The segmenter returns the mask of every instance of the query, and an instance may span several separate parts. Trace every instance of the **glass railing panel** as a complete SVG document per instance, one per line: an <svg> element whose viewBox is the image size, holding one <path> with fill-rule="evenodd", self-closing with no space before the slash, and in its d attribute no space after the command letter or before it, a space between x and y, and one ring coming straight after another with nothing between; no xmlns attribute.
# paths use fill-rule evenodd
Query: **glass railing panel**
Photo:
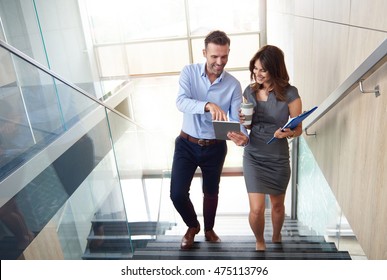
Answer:
<svg viewBox="0 0 387 280"><path fill-rule="evenodd" d="M15 258L23 251L27 257L32 247L27 247L34 237L39 239L47 224L56 227L56 237L62 249L63 259L80 259L91 252L106 253L116 249L122 254L131 254L133 250L130 236L128 232L128 226L118 170L108 123L104 107L100 107L97 111L92 113L92 118L97 121L90 127L82 120L66 133L65 137L76 142L71 146L49 166L28 184L1 208L1 229L7 232L13 246L6 251L15 254L11 256L2 251L1 255L2 259ZM53 150L61 149L62 141L56 141L50 145ZM124 127L128 121L122 118L118 127ZM48 157L50 156L50 147L42 152Z"/></svg>
<svg viewBox="0 0 387 280"><path fill-rule="evenodd" d="M89 98L84 95L79 93L72 88L57 80L55 80L55 86L59 102L59 107L64 124L66 130L73 126L76 122L84 117L93 110L100 105L93 100Z"/></svg>
<svg viewBox="0 0 387 280"><path fill-rule="evenodd" d="M327 235L327 228L331 227L335 228L341 214L341 210L325 178L307 145L307 142L300 136L298 167L298 195L297 216L300 221L314 229L317 235Z"/></svg>
<svg viewBox="0 0 387 280"><path fill-rule="evenodd" d="M19 257L8 253L16 254L20 254L30 243L46 226L66 202L86 176L90 173L94 166L94 158L91 147L91 142L86 133L77 141L61 156L23 187L16 195L0 208L1 215L0 219L2 228L6 233L6 237L9 241L7 250L1 252L1 259L15 258ZM55 142L51 145L53 149L61 149ZM44 150L45 157L50 157L50 151ZM33 172L33 168L25 169L26 172ZM7 188L12 187L6 185Z"/></svg>
<svg viewBox="0 0 387 280"><path fill-rule="evenodd" d="M307 233L312 234L325 236L326 240L331 241L336 243L338 249L349 251L352 257L352 250L362 251L352 230L333 193L327 181L326 180L304 138L300 136L299 141L298 176L297 193L298 191L297 204L297 218L301 223L310 227L311 231Z"/></svg>
<svg viewBox="0 0 387 280"><path fill-rule="evenodd" d="M144 162L146 155L146 147L141 140L141 135L144 134L144 130L132 123L127 121L123 122L119 115L109 112L108 116L112 137L113 147L116 157L115 157L122 190L121 196L123 197L125 205L126 217L128 222L129 232L131 236L131 240L148 239L152 232L148 230L152 228L152 222L156 221L151 213L150 205L155 206L154 201L150 202L156 191L148 192L147 185L143 179L144 173ZM149 197L147 193L151 194Z"/></svg>
<svg viewBox="0 0 387 280"><path fill-rule="evenodd" d="M137 247L142 240L154 238L160 232L165 230L169 225L175 222L169 217L160 217L161 213L160 211L161 197L169 192L169 188L165 188L161 183L164 179L163 174L165 167L170 166L170 160L168 147L170 144L170 137L164 137L157 131L148 131L141 127L128 122L123 125L116 119L120 117L114 114L109 114L109 121L114 142L114 147L121 183L131 238L137 242Z"/></svg>
<svg viewBox="0 0 387 280"><path fill-rule="evenodd" d="M138 138L139 128L131 122L123 122L120 116L109 111L108 115L114 151L116 156L115 158L124 193L128 193L128 196L124 196L127 214L127 218L129 222L137 221L141 220L146 222L146 210L144 210L145 205L141 187L142 187L143 161L142 154L143 150Z"/></svg>
<svg viewBox="0 0 387 280"><path fill-rule="evenodd" d="M115 155L111 145L110 129L106 118L104 119L87 134L93 144L94 158L95 166L92 171L77 189L68 201L67 210L58 224L58 234L61 239L61 244L64 251L65 259L78 259L82 258L83 254L96 253L94 252L107 254L119 249L120 254L132 254L132 249L130 237L128 234L128 227L124 203L121 191L121 185L117 168ZM78 255L74 256L74 247L79 246ZM86 155L80 152L76 157L81 158ZM121 119L121 128L123 123L127 123L127 120Z"/></svg>
<svg viewBox="0 0 387 280"><path fill-rule="evenodd" d="M53 78L48 74L10 53L4 49L0 48L0 56L7 59L7 63L0 64L0 72L14 72L14 80L0 78L0 131L0 151L1 155L0 166L0 181L13 171L31 158L53 141L60 135L71 127L80 119L99 105L94 101L79 93L74 89Z"/></svg>
<svg viewBox="0 0 387 280"><path fill-rule="evenodd" d="M36 143L33 132L31 129L29 120L25 110L23 100L18 86L14 83L0 86L0 180L22 163L24 158L23 154Z"/></svg>
<svg viewBox="0 0 387 280"><path fill-rule="evenodd" d="M61 238L61 242L62 248L69 248L68 250L64 250L65 258L69 259L74 257L74 247L79 244L80 249L79 254L75 259L80 259L82 255L90 252L109 251L109 247L101 241L105 238L126 237L126 246L121 249L131 252L130 242L128 232L122 196L120 192L120 184L111 143L110 131L107 119L101 116L101 120L88 133L88 138L93 149L88 145L69 158L73 160L83 161L82 165L86 165L89 158L94 158L89 162L94 162L93 169L83 182L82 182L68 201L67 215L61 220L58 226L58 234ZM71 177L71 173L76 174L76 168L73 172L69 172L65 178ZM69 234L69 229L73 229L77 235Z"/></svg>
<svg viewBox="0 0 387 280"><path fill-rule="evenodd" d="M1 48L1 58L6 57L9 62L5 65L1 64L1 72L13 71L15 80L10 82L0 79L1 129L1 179L0 231L7 240L4 247L0 246L0 259L16 259L22 252L27 256L31 247L31 241L37 238L42 238L48 224L57 228L56 237L61 246L64 259L79 259L92 246L94 250L98 250L99 242L89 242L89 236L103 235L107 234L120 241L124 241L123 250L129 254L132 250L118 172L107 115L105 108L73 86L65 84L50 74L49 70L35 67L20 56L16 56ZM120 116L114 120L117 142L129 122ZM15 152L16 140L24 141ZM21 180L16 180L17 175Z"/></svg>

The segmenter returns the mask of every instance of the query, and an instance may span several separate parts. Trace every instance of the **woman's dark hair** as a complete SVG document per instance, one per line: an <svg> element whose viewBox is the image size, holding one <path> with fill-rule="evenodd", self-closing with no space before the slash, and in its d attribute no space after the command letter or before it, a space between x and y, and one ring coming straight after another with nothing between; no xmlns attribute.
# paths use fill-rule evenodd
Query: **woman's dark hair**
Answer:
<svg viewBox="0 0 387 280"><path fill-rule="evenodd" d="M222 31L217 30L209 33L206 37L204 41L206 50L208 45L210 43L223 46L226 45L230 46L230 40L226 33Z"/></svg>
<svg viewBox="0 0 387 280"><path fill-rule="evenodd" d="M249 68L251 81L255 80L254 70L256 61L259 60L263 68L269 73L273 83L273 90L277 99L277 100L284 101L285 99L285 90L289 85L289 76L286 68L283 51L277 47L272 45L266 45L261 48L253 57L250 61ZM250 86L256 91L263 86L255 82Z"/></svg>

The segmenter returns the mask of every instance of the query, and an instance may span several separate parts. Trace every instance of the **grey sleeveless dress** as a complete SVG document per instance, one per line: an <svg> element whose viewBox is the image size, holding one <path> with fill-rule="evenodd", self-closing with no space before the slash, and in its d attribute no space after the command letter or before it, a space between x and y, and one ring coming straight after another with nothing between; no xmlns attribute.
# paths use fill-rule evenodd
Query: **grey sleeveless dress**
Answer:
<svg viewBox="0 0 387 280"><path fill-rule="evenodd" d="M269 144L266 143L273 137L275 131L282 126L288 121L289 115L288 104L300 97L297 88L293 86L288 87L286 93L286 101L277 101L273 92L270 92L267 101L257 101L253 90L248 86L244 91L243 96L250 102L254 104L254 112L252 122L252 127L249 135L250 141L248 145L244 148L243 165L244 176L247 190L250 193L260 193L277 195L285 193L290 177L289 148L287 139L277 139L273 142Z"/></svg>

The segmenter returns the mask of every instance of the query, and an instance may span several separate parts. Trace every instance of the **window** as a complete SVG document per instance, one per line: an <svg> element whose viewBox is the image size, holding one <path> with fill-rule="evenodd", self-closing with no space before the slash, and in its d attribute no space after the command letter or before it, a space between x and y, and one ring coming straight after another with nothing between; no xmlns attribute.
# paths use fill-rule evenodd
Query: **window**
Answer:
<svg viewBox="0 0 387 280"><path fill-rule="evenodd" d="M251 57L260 46L260 1L254 0L242 0L238 2L231 0L145 0L139 1L117 0L106 1L102 0L85 0L86 4L87 21L89 25L99 69L101 80L118 79L124 79L129 76L148 75L163 75L178 74L184 65L202 61L203 40L209 31L216 29L223 30L230 36L232 49L227 67L234 70L246 70Z"/></svg>

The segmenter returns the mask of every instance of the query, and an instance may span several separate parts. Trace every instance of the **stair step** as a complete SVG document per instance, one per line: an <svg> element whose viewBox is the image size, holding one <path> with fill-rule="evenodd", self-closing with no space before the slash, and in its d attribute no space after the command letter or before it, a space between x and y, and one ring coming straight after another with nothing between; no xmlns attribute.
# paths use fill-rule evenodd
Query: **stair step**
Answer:
<svg viewBox="0 0 387 280"><path fill-rule="evenodd" d="M85 259L125 259L129 258L126 252L131 252L131 248L135 249L144 247L147 245L148 241L154 239L157 234L165 234L165 230L170 228L176 224L168 222L133 222L129 223L122 219L102 218L92 220L92 226L91 231L87 239L88 245L82 258ZM120 251L126 254L123 257L119 255Z"/></svg>
<svg viewBox="0 0 387 280"><path fill-rule="evenodd" d="M88 247L91 253L92 252L118 252L124 250L130 249L131 247L131 239L127 234L126 236L122 235L123 236L117 235L119 236L90 236L87 238L88 242Z"/></svg>
<svg viewBox="0 0 387 280"><path fill-rule="evenodd" d="M174 224L167 222L158 223L156 222L137 222L127 223L126 221L118 220L97 220L93 221L92 230L90 235L95 236L115 236L120 235L125 236L130 233L131 236L138 235L150 235L165 234L166 230L171 228Z"/></svg>
<svg viewBox="0 0 387 280"><path fill-rule="evenodd" d="M282 243L270 243L272 233L271 223L267 223L265 230L266 252L255 251L255 238L251 232L239 236L225 233L219 235L223 242L217 243L205 242L203 230L197 235L192 250L180 250L181 239L186 229L175 227L175 224L167 222L127 222L120 220L113 221L108 219L95 221L88 239L89 246L83 255L83 259L99 259L124 260L128 259L139 260L260 260L350 260L351 258L347 251L338 251L334 242L326 242L324 236L313 235L313 231L294 220L286 219L282 231ZM238 224L231 222L230 227L238 228ZM224 223L223 228L228 225Z"/></svg>
<svg viewBox="0 0 387 280"><path fill-rule="evenodd" d="M146 247L136 249L132 259L152 259L175 260L184 259L188 260L192 259L199 260L226 260L269 259L282 259L305 260L309 259L314 260L333 260L340 259L351 260L350 256L348 252L338 251L334 242L326 242L324 236L282 236L283 242L279 243L266 242L267 249L263 252L259 252L255 250L255 240L254 236L221 236L222 242L218 243L205 242L203 235L196 236L194 246L189 250L180 250L181 236L174 235L166 236L160 236L155 240L149 241Z"/></svg>
<svg viewBox="0 0 387 280"><path fill-rule="evenodd" d="M170 229L176 224L174 224L167 222L131 222L127 225L129 225L130 234L133 235L150 235L165 234L166 230Z"/></svg>
<svg viewBox="0 0 387 280"><path fill-rule="evenodd" d="M88 250L86 250L82 257L83 260L128 260L133 259L133 253L129 250L125 251L123 250L119 252L101 252L95 253L97 252L91 252Z"/></svg>
<svg viewBox="0 0 387 280"><path fill-rule="evenodd" d="M283 235L282 237L282 241L284 242L288 241L301 242L318 242L318 243L327 241L325 240L324 236L306 236L302 235L292 236ZM220 236L221 240L224 242L233 242L237 243L250 242L254 242L255 244L255 237L251 235L245 236L235 236L231 235L229 236ZM157 242L176 242L180 243L181 240L183 235L162 235L157 237ZM204 241L204 235L198 235L195 237L195 241ZM268 236L265 232L265 236L267 240L271 240L271 235L269 234Z"/></svg>
<svg viewBox="0 0 387 280"><path fill-rule="evenodd" d="M92 221L92 227L91 234L96 233L99 235L111 236L124 235L128 235L128 225L126 221L124 220L96 220Z"/></svg>
<svg viewBox="0 0 387 280"><path fill-rule="evenodd" d="M283 252L269 251L259 252L254 250L239 252L234 251L228 252L205 251L199 250L186 250L164 251L153 251L139 250L134 252L133 259L136 260L205 260L256 260L254 259L277 260L351 260L350 256L348 252L343 252L339 251L335 252L300 252L296 251L288 252Z"/></svg>
<svg viewBox="0 0 387 280"><path fill-rule="evenodd" d="M321 243L311 242L289 242L275 243L267 242L266 247L268 251L323 251L330 251L332 252L337 251L336 245L332 242L325 242ZM233 243L227 243L223 242L219 243L201 242L195 242L193 246L192 250L199 249L197 250L218 251L241 251L250 250L255 248L255 242ZM143 250L165 251L178 250L180 249L180 243L164 242L156 242L152 241L147 243L147 247L142 249Z"/></svg>

